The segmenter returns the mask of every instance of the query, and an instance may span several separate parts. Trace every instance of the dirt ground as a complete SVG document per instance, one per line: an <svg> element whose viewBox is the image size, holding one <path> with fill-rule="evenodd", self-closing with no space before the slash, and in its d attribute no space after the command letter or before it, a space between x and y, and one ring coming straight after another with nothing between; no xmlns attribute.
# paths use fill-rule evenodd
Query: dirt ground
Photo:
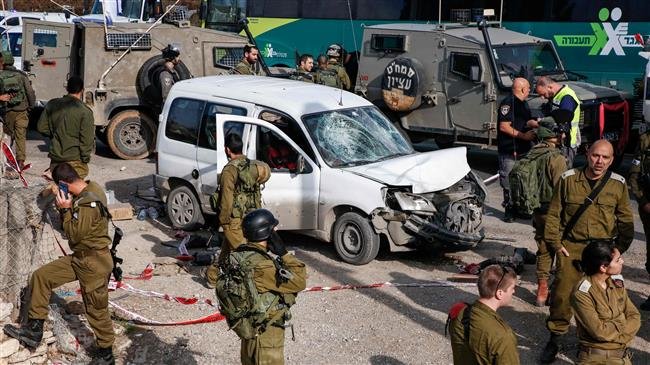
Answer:
<svg viewBox="0 0 650 365"><path fill-rule="evenodd" d="M291 341L291 330L287 331L285 353L288 364L452 364L452 352L444 329L449 307L457 301L473 301L477 296L477 289L464 283L454 287L411 286L301 293L292 309L295 341ZM427 284L434 280L444 280L458 272L458 261L469 263L512 254L514 247L526 247L534 252L533 230L529 221L522 220L508 224L502 222L501 191L497 181L489 185L489 200L486 206L484 223L488 236L512 238L516 243L487 239L473 250L440 257L423 251L400 253L381 252L377 259L365 266L354 266L340 262L332 245L297 234L284 234L285 240L298 257L308 265L308 286L333 286L343 284L367 284L387 282L403 284ZM121 364L239 364L239 342L237 336L228 329L224 321L186 326L136 326L119 321L127 329L116 344ZM175 264L177 239L166 218L116 222L126 234L119 249L125 275L136 276L150 263L158 263L151 280L128 280L134 288L183 297L194 297L215 300L214 292L204 286L197 267L188 265L184 271ZM123 161L113 156L99 141L97 151L91 162L89 178L103 184L106 190L113 190L117 201L131 203L135 208L158 205L136 197L136 192L144 192L152 186L152 175L155 171L155 159ZM534 266L526 265L512 307L499 311L516 332L522 364L535 364L548 335L544 325L549 308L534 307L535 274ZM148 319L161 322L175 322L200 318L216 312L216 308L204 303L185 305L118 289L110 294L111 301ZM634 202L636 231L634 243L625 255L625 283L633 302L639 306L650 292L650 281L644 268L645 240ZM28 161L34 164L27 176L30 181L39 181L39 175L49 164L46 144L32 131L28 143ZM631 345L635 364L650 364L650 327L647 312L642 315L641 329ZM496 153L479 151L469 153L470 165L484 178L497 172ZM574 328L557 364L573 364L577 347Z"/></svg>

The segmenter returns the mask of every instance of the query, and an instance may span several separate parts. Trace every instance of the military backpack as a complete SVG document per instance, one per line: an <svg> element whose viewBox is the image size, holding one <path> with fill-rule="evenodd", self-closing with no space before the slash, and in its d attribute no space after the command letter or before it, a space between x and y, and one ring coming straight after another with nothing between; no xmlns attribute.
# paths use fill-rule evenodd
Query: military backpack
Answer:
<svg viewBox="0 0 650 365"><path fill-rule="evenodd" d="M7 107L13 107L18 105L22 103L26 98L25 91L23 85L22 79L23 75L19 71L7 70L2 70L0 73L0 81L2 84L2 93L9 93L14 95L7 103Z"/></svg>
<svg viewBox="0 0 650 365"><path fill-rule="evenodd" d="M216 295L218 299L220 311L226 318L229 328L235 332L241 339L252 339L265 331L268 326L278 323L282 324L290 318L289 307L295 303L295 294L283 294L272 292L259 293L254 280L254 268L264 261L271 260L279 271L280 262L272 259L266 251L244 243L231 253L221 265L216 284Z"/></svg>
<svg viewBox="0 0 650 365"><path fill-rule="evenodd" d="M250 211L261 207L261 189L260 185L265 183L270 177L271 171L269 165L262 161L245 158L235 161L234 163L238 171L234 192L233 207L233 217L237 218L241 218ZM210 197L210 203L213 210L217 211L220 203L220 188Z"/></svg>
<svg viewBox="0 0 650 365"><path fill-rule="evenodd" d="M338 74L338 66L334 66L330 65L325 69L319 69L317 72L317 78L316 76L317 83L327 86L339 88L343 87L342 86L342 82Z"/></svg>
<svg viewBox="0 0 650 365"><path fill-rule="evenodd" d="M510 186L510 202L515 212L521 215L531 215L535 209L541 207L542 203L547 203L551 201L553 190L552 182L548 181L546 171L546 167L549 160L553 156L561 154L560 150L547 148L532 149L524 158L516 162L508 177Z"/></svg>

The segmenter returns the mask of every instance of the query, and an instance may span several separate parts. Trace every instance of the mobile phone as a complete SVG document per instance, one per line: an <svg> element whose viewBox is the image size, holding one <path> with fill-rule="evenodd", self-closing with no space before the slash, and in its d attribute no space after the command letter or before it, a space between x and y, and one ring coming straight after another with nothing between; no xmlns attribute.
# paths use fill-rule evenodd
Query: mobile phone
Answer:
<svg viewBox="0 0 650 365"><path fill-rule="evenodd" d="M58 186L60 191L62 191L64 194L65 199L68 199L68 186L67 184L63 182L59 182Z"/></svg>

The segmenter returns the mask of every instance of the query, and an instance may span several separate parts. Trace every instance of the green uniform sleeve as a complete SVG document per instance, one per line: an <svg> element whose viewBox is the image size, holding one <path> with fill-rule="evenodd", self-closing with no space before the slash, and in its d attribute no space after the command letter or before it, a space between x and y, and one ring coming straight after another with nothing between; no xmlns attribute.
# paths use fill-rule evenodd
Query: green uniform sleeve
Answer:
<svg viewBox="0 0 650 365"><path fill-rule="evenodd" d="M634 159L629 171L629 176L628 183L632 192L634 195L639 205L642 206L648 203L648 196L647 198L640 184L642 169L641 163L642 163L645 151L650 147L650 134L646 133L640 137Z"/></svg>
<svg viewBox="0 0 650 365"><path fill-rule="evenodd" d="M345 90L349 90L351 86L351 81L348 74L343 66L340 66L338 69L339 76L341 79L343 86Z"/></svg>
<svg viewBox="0 0 650 365"><path fill-rule="evenodd" d="M251 71L249 67L243 62L241 62L236 65L235 69L239 74L246 75L251 75Z"/></svg>
<svg viewBox="0 0 650 365"><path fill-rule="evenodd" d="M230 223L233 208L234 198L234 191L237 178L236 168L231 165L226 165L223 170L220 176L219 186L220 190L219 223L222 224L226 224Z"/></svg>
<svg viewBox="0 0 650 365"><path fill-rule="evenodd" d="M621 187L622 190L616 207L615 214L617 221L617 225L618 235L616 245L622 255L630 246L634 237L634 229L633 214L630 203L627 188L623 183Z"/></svg>
<svg viewBox="0 0 650 365"><path fill-rule="evenodd" d="M567 165L566 160L563 155L559 154L554 156L549 160L548 169L548 176L550 177L551 185L555 188L560 180L561 176L567 169Z"/></svg>
<svg viewBox="0 0 650 365"><path fill-rule="evenodd" d="M516 338L512 335L502 337L495 345L495 355L494 359L493 364L500 365L516 365L520 364L517 348Z"/></svg>
<svg viewBox="0 0 650 365"><path fill-rule="evenodd" d="M558 184L555 186L546 219L544 230L544 239L550 247L551 246L556 252L563 247L561 242L560 219L563 207L562 202L562 197L564 193L564 180L560 180Z"/></svg>
<svg viewBox="0 0 650 365"><path fill-rule="evenodd" d="M93 115L90 110L85 110L81 119L80 124L79 138L80 144L80 160L84 163L88 163L90 160L94 146L95 140L95 129Z"/></svg>
<svg viewBox="0 0 650 365"><path fill-rule="evenodd" d="M37 123L37 128L38 132L47 137L50 138L52 137L52 132L50 129L49 112L47 107L46 107L40 116L40 117Z"/></svg>
<svg viewBox="0 0 650 365"><path fill-rule="evenodd" d="M63 229L71 243L79 243L91 233L100 220L104 219L101 215L99 207L93 207L80 205L76 213L76 218L74 218L72 213L68 210L63 217Z"/></svg>
<svg viewBox="0 0 650 365"><path fill-rule="evenodd" d="M292 294L297 293L305 289L306 285L306 267L304 263L299 260L292 254L285 254L282 258L285 269L292 273L293 277L289 280L278 285L275 278L276 267L271 261L266 260L255 268L254 276L254 280L258 289L262 292L272 291L277 293L288 294Z"/></svg>
<svg viewBox="0 0 650 365"><path fill-rule="evenodd" d="M574 311L576 320L580 325L589 335L593 339L600 342L607 342L622 343L622 328L614 321L601 319L594 305L594 301L588 293L576 290L571 297L571 305Z"/></svg>
<svg viewBox="0 0 650 365"><path fill-rule="evenodd" d="M625 311L624 309L625 317L625 324L623 330L623 339L626 343L630 343L634 338L636 334L640 328L641 324L640 317L641 319L640 313L636 307L627 294L627 292L625 289Z"/></svg>
<svg viewBox="0 0 650 365"><path fill-rule="evenodd" d="M22 79L23 85L26 95L28 106L30 108L34 106L36 101L35 97L35 93L30 81L29 80L27 76L23 76Z"/></svg>

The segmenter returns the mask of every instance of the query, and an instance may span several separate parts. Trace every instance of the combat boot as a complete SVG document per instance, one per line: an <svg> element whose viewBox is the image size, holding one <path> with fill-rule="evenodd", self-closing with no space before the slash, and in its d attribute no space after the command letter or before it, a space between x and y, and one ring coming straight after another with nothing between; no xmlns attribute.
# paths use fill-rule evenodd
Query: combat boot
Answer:
<svg viewBox="0 0 650 365"><path fill-rule="evenodd" d="M12 325L4 325L3 331L7 336L18 339L20 343L33 350L40 345L43 335L44 320L40 319L29 319L26 325L22 326L19 328Z"/></svg>
<svg viewBox="0 0 650 365"><path fill-rule="evenodd" d="M98 348L95 352L92 357L92 362L91 360L90 365L115 365L115 361L112 349L112 346L107 348Z"/></svg>
<svg viewBox="0 0 650 365"><path fill-rule="evenodd" d="M540 307L544 307L546 304L548 297L549 294L548 281L547 279L538 279L538 287L535 306Z"/></svg>
<svg viewBox="0 0 650 365"><path fill-rule="evenodd" d="M561 336L562 335L551 333L549 340L546 345L540 357L540 362L543 364L549 364L554 362L559 351L559 344Z"/></svg>

